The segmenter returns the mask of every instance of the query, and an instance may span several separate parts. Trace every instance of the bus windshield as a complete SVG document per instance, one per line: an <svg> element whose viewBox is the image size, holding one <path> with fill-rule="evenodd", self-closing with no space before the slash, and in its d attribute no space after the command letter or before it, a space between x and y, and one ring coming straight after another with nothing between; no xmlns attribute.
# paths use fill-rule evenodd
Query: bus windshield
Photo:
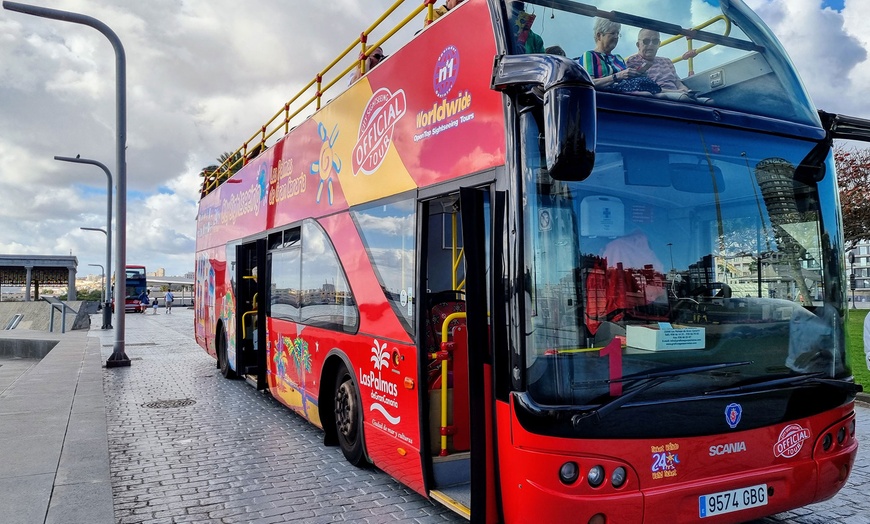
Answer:
<svg viewBox="0 0 870 524"><path fill-rule="evenodd" d="M541 167L535 118L523 119L525 193L524 197L526 377L530 394L541 404L585 403L609 392L608 380L673 365L705 366L710 364L749 362L722 373L701 373L656 387L652 395L687 394L687 388L699 394L772 377L816 372L830 378L849 377L838 310L839 265L828 256L837 218L824 215L819 201L831 198L829 186L803 180L805 171L834 173L829 157L822 166L805 165L814 142L711 126L609 113L599 120L599 139L594 172L583 182L553 181ZM614 342L621 346L621 374L601 351ZM645 138L656 136L655 147Z"/></svg>
<svg viewBox="0 0 870 524"><path fill-rule="evenodd" d="M593 77L607 75L625 67L643 72L643 78L631 84L604 82L595 86L601 92L616 92L735 110L818 126L819 120L802 84L785 52L759 19L739 2L692 2L691 8L684 2L638 2L630 6L606 0L588 0L581 2L566 0L533 0L524 2L507 2L508 51L512 53L545 53L562 54L581 63ZM587 53L596 49L595 20L604 20L609 40L603 47L611 50L596 60ZM663 80L664 71L670 68L676 73L673 80ZM647 37L646 55L639 52L643 37ZM645 87L651 79L660 86L649 89ZM692 30L695 38L687 40L684 35Z"/></svg>

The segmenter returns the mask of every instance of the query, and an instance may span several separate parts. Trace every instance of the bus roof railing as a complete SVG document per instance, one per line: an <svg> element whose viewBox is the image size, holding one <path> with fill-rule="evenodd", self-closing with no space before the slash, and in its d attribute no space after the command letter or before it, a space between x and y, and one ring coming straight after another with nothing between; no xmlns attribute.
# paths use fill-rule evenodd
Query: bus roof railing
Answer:
<svg viewBox="0 0 870 524"><path fill-rule="evenodd" d="M386 31L383 37L368 46L368 37L392 14L408 0L396 0L384 13L367 28L294 96L236 150L232 153L218 166L210 166L202 170L201 196L205 196L231 177L234 173L269 147L269 140L279 133L286 135L290 130L290 122L314 103L315 111L321 109L321 100L326 91L331 88L355 68L359 69L360 73L365 73L366 60L373 51L381 46L422 12L426 9L425 26L434 21L434 4L439 0L417 0L420 4L392 28ZM340 71L327 84L323 84L324 77L359 45L361 49L357 59ZM306 98L304 97L316 86L315 92Z"/></svg>
<svg viewBox="0 0 870 524"><path fill-rule="evenodd" d="M708 43L696 49L693 48L693 36L686 34L676 35L665 40L660 43L660 48L685 37L687 44L687 51L680 56L671 60L673 64L683 60L687 61L689 77L694 75L694 58L699 54L712 48L717 44L713 42ZM721 36L728 37L731 31L731 21L724 15L718 15L692 28L693 32L707 27L719 21L723 21L726 25Z"/></svg>

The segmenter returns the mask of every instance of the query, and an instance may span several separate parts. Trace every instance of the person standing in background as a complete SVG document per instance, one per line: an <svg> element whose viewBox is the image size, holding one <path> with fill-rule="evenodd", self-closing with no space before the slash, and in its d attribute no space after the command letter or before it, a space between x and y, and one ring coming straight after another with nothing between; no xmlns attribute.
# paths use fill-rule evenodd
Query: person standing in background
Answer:
<svg viewBox="0 0 870 524"><path fill-rule="evenodd" d="M174 297L171 291L172 290L167 290L164 297L166 312L167 314L171 314L172 303L174 299Z"/></svg>

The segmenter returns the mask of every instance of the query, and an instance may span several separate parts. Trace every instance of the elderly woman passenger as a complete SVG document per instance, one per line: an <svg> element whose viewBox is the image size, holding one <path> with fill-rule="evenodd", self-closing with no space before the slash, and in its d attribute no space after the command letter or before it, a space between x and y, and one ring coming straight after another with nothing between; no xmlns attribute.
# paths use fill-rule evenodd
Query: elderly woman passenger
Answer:
<svg viewBox="0 0 870 524"><path fill-rule="evenodd" d="M602 18L596 18L593 26L595 49L585 52L579 59L580 63L592 77L596 87L605 87L620 81L638 76L640 73L629 69L624 60L620 55L612 53L619 41L621 24Z"/></svg>

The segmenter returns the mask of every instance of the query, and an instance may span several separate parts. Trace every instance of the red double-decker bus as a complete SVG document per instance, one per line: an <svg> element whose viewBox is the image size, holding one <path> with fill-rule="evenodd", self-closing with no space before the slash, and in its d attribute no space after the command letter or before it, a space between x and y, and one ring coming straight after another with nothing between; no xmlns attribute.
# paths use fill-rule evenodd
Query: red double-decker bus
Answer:
<svg viewBox="0 0 870 524"><path fill-rule="evenodd" d="M832 497L847 482L856 453L854 398L857 391L845 354L846 287L832 138L870 138L868 121L817 112L779 42L740 0L684 11L668 2L648 2L638 11L604 11L604 0L464 1L400 45L390 41L391 55L321 108L319 96L355 67L325 69L310 85L314 112L290 131L293 102L244 144L228 165L205 174L197 224L196 337L227 377L243 377L323 430L325 443L339 446L354 465L373 464L424 496L436 499L476 522L696 522L742 522ZM579 64L596 36L621 39L612 52L629 57L642 28L680 78L680 90L613 90L621 76L594 78ZM418 25L431 3L415 3L408 18ZM382 44L362 39L363 58Z"/></svg>

